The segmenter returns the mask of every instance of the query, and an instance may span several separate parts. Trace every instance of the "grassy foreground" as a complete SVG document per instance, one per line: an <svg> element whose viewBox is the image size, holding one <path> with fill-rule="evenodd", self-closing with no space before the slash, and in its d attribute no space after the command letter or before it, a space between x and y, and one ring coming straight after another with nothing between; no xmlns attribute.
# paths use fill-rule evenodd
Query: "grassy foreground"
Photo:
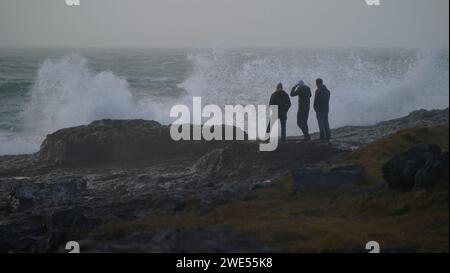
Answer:
<svg viewBox="0 0 450 273"><path fill-rule="evenodd" d="M255 190L242 200L218 205L207 211L200 212L196 206L173 215L155 214L139 220L133 221L110 223L102 226L96 231L111 236L132 232L141 232L170 228L185 228L223 226L229 226L265 243L278 250L292 252L363 251L366 242L374 240L380 243L382 250L425 252L449 252L449 199L448 186L440 187L430 191L415 191L407 193L394 192L386 187L381 177L380 167L392 156L420 143L430 143L439 144L443 149L448 150L448 126L402 130L391 137L370 144L350 154L342 163L353 163L363 165L366 169L362 181L355 185L350 185L330 190L320 190L296 194L292 193L292 179L288 177L275 182L272 187Z"/></svg>

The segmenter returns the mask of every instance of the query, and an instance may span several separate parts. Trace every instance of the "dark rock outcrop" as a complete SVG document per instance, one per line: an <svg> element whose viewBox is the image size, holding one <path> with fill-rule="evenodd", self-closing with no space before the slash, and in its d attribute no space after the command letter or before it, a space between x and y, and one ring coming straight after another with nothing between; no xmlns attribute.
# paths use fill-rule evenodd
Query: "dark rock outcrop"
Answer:
<svg viewBox="0 0 450 273"><path fill-rule="evenodd" d="M232 230L216 229L212 227L201 229L166 229L124 234L111 238L101 234L97 237L92 232L100 226L117 222L141 219L155 213L174 214L193 209L201 213L210 210L214 205L241 198L255 188L275 186L274 181L306 166L329 166L347 154L349 147L358 146L410 126L426 126L448 121L448 111L420 111L405 118L372 126L347 128L334 130L336 138L331 144L313 141L305 143L291 139L273 152L259 152L259 143L250 141L173 141L170 136L170 128L153 121L135 120L108 120L96 121L89 125L63 129L47 136L38 154L0 157L0 252L59 252L68 240L86 241L86 251L154 251L158 252L175 251L264 251L264 246ZM423 167L413 173L413 185L426 188L442 177L448 182L448 169L443 166L449 155L440 153L433 161L423 161ZM327 178L322 183L329 182L328 178L337 179L336 185L345 184L359 176L360 171L357 167L333 169L329 172L320 171L317 175Z"/></svg>
<svg viewBox="0 0 450 273"><path fill-rule="evenodd" d="M406 191L412 190L414 187L427 189L432 187L438 182L442 180L448 182L448 153L443 155L441 148L437 145L427 145L419 145L401 154L395 156L382 167L383 177L392 189Z"/></svg>
<svg viewBox="0 0 450 273"><path fill-rule="evenodd" d="M132 158L138 159L147 154L158 156L158 151L154 150L160 147L163 148L169 144L170 140L169 132L165 127L154 121L136 120L100 120L84 126L62 129L48 135L42 144L38 155L40 160L57 162L57 163L70 165L75 164L96 162L106 160L124 160Z"/></svg>
<svg viewBox="0 0 450 273"><path fill-rule="evenodd" d="M221 181L220 184L224 182L228 185L235 184L240 184L250 178L259 182L269 179L273 179L278 174L289 175L289 171L293 168L300 166L330 159L338 156L344 153L344 152L328 144L318 142L304 143L296 143L293 142L280 144L277 150L272 152L260 152L257 143L233 143L221 149L216 150L202 157L194 164L192 169L196 178L200 181Z"/></svg>
<svg viewBox="0 0 450 273"><path fill-rule="evenodd" d="M217 148L223 147L227 141L207 141L203 140L193 141L173 141L170 135L170 126L162 125L155 121L139 120L100 120L93 122L89 125L63 129L48 135L42 144L37 157L42 161L47 161L54 162L60 165L83 165L95 163L109 162L130 163L146 160L159 160L169 158L198 157ZM190 126L191 137L193 134L194 126ZM238 129L232 128L234 136ZM222 128L222 134L225 134L225 125ZM244 139L248 137L243 133ZM199 126L195 128L204 128Z"/></svg>

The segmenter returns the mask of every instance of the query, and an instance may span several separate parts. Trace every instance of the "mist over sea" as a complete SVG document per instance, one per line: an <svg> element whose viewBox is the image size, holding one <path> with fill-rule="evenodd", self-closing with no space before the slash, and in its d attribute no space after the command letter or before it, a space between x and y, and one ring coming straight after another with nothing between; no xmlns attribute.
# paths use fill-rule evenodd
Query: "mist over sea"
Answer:
<svg viewBox="0 0 450 273"><path fill-rule="evenodd" d="M414 110L443 108L448 107L449 93L449 50L367 49L288 49L170 50L155 49L137 50L12 50L1 49L0 54L0 155L37 152L45 135L61 128L85 124L103 118L122 119L135 118L152 119L166 124L172 121L169 116L170 108L179 102L191 106L193 96L201 96L204 104L267 104L270 96L278 82L283 82L287 92L301 79L314 89L314 79L320 76L331 91L330 123L334 128L346 125L365 125L402 116ZM297 99L293 98L288 121L288 135L300 135L296 123ZM317 130L315 116L311 109L309 124L313 131Z"/></svg>

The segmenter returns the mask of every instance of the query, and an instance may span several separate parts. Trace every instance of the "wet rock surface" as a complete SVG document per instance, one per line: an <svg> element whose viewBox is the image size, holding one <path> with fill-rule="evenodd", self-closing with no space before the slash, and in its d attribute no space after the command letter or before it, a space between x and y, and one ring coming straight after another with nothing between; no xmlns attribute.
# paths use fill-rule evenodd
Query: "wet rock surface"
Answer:
<svg viewBox="0 0 450 273"><path fill-rule="evenodd" d="M23 210L29 208L31 208L43 203L47 203L51 206L68 205L80 202L87 189L87 181L82 177L69 176L65 177L61 177L54 183L46 181L42 182L33 182L23 181L14 187L9 197L8 204L12 211Z"/></svg>
<svg viewBox="0 0 450 273"><path fill-rule="evenodd" d="M332 138L332 142L334 145L343 149L349 149L354 150L364 145L379 139L388 137L393 134L403 129L425 127L448 124L449 111L448 108L444 110L418 110L411 113L408 116L392 120L381 122L375 125L367 126L350 126L338 128L333 131Z"/></svg>
<svg viewBox="0 0 450 273"><path fill-rule="evenodd" d="M86 241L86 252L158 252L187 251L191 252L272 251L274 250L229 228L185 229L171 229L125 235L113 238L106 244L103 238L90 235L98 226L109 222L139 219L157 213L177 214L193 204L205 211L217 204L239 199L256 188L270 187L271 181L291 174L292 170L297 170L320 163L324 165L347 154L351 149L406 128L417 126L427 126L448 123L448 109L441 111L418 111L405 118L365 127L348 127L334 130L335 139L330 143L316 141L306 142L291 139L273 152L260 152L258 143L247 141L236 142L172 141L169 135L169 127L153 121L120 121L106 120L94 122L90 125L64 129L47 136L38 154L0 157L0 252L51 252L66 251L62 248L68 240ZM426 184L435 163L430 163L418 176L418 184ZM350 173L343 170L334 170L344 176Z"/></svg>

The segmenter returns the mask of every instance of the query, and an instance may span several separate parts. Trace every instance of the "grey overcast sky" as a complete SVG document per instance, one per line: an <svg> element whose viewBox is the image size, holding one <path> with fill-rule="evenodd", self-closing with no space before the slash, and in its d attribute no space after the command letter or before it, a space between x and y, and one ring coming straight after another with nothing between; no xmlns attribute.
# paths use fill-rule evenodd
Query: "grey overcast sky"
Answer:
<svg viewBox="0 0 450 273"><path fill-rule="evenodd" d="M0 0L0 47L30 46L79 47L284 47L409 47L421 48L426 47L448 48L449 40L449 0L381 0L381 6L368 6L364 0L81 0L81 5L77 7L67 7L64 0Z"/></svg>

